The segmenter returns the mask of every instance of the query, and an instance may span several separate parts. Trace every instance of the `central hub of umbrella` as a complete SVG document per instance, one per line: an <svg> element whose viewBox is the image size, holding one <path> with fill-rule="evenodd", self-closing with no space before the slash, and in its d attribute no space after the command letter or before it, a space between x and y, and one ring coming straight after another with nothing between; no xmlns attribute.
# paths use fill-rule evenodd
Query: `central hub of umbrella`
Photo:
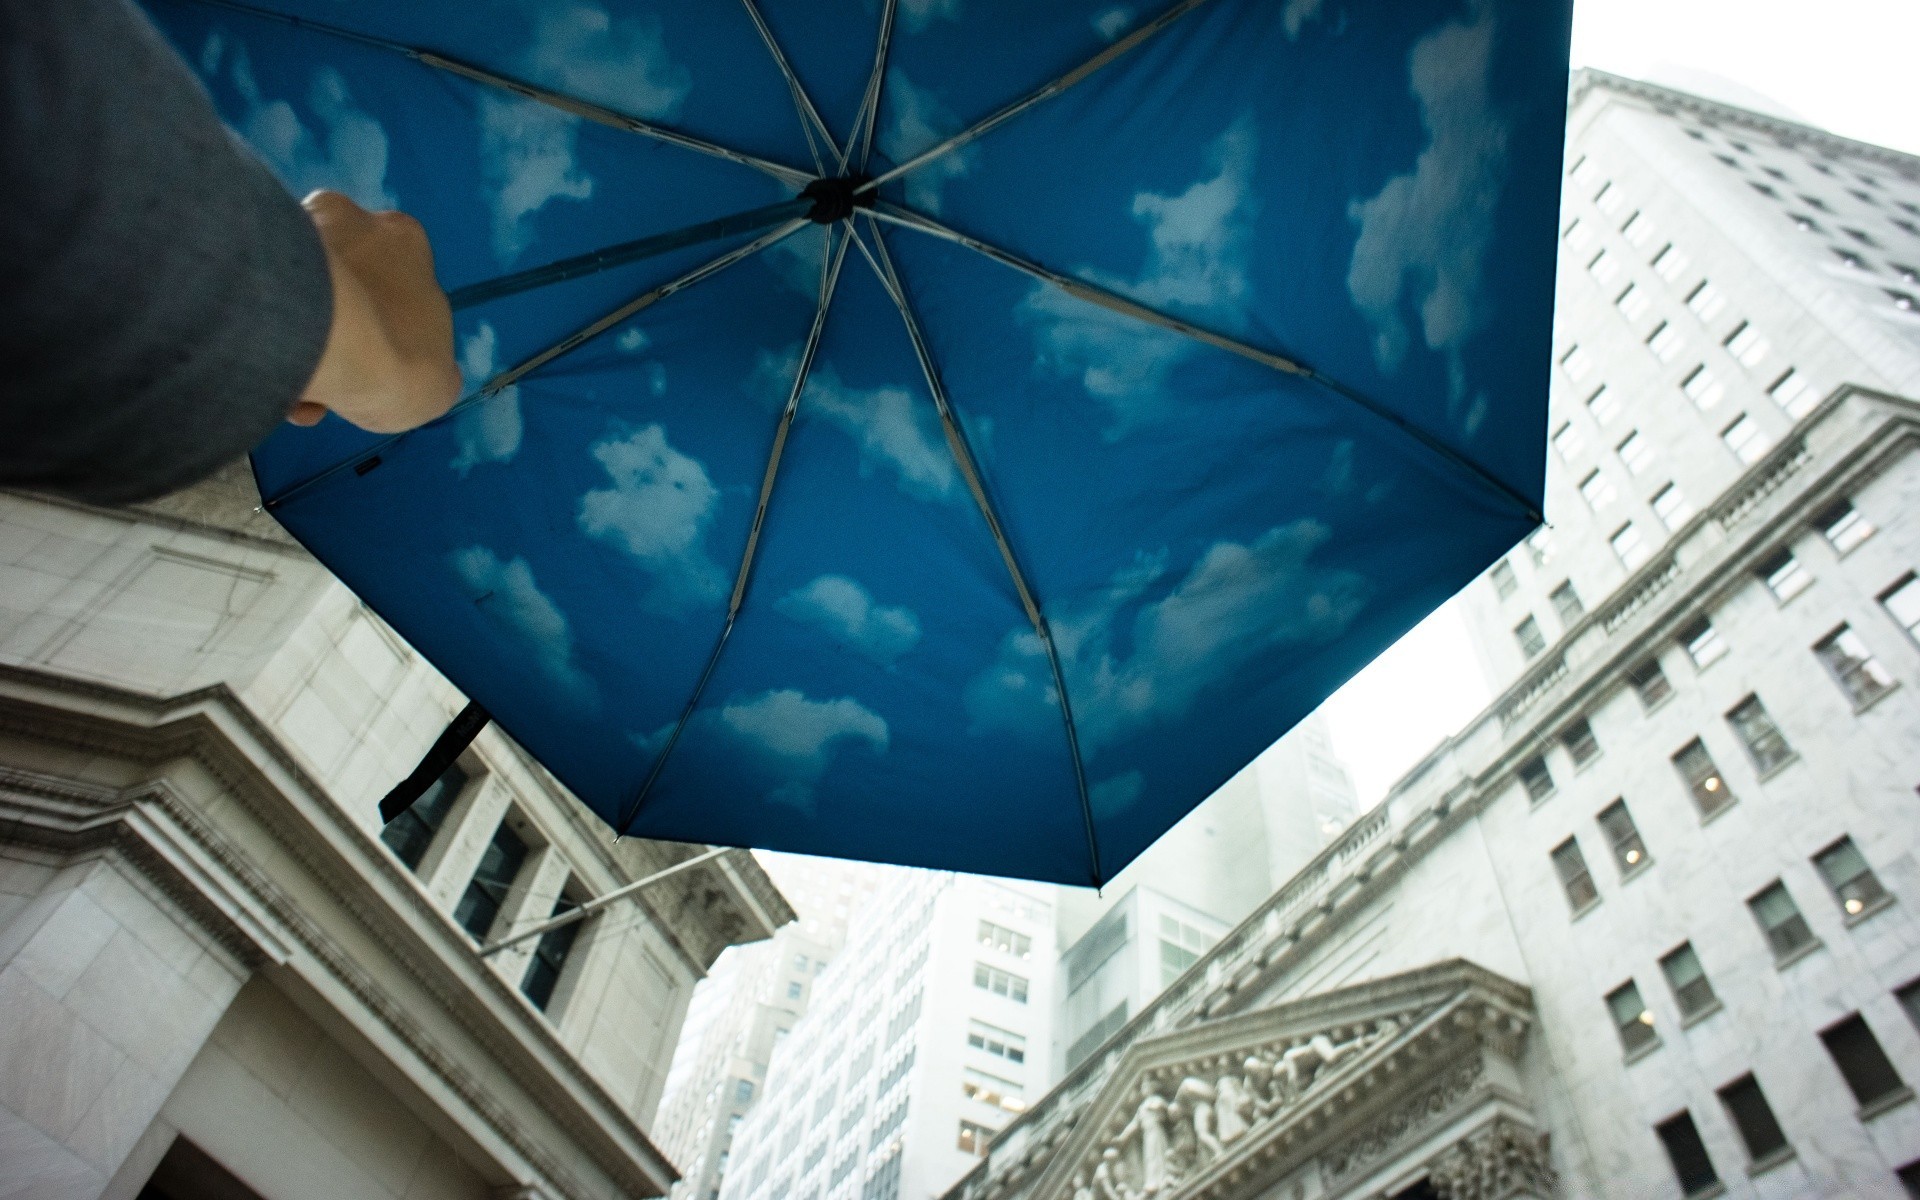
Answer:
<svg viewBox="0 0 1920 1200"><path fill-rule="evenodd" d="M869 181L872 177L863 173L841 177L817 179L802 190L801 196L815 201L807 216L811 221L822 224L830 224L850 217L856 208L872 208L878 189L856 190Z"/></svg>

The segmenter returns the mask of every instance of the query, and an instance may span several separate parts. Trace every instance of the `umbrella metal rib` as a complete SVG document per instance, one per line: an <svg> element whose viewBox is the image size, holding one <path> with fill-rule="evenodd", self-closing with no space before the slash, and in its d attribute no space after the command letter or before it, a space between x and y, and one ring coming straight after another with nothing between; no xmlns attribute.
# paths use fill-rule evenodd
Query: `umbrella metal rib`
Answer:
<svg viewBox="0 0 1920 1200"><path fill-rule="evenodd" d="M949 402L944 387L878 228L872 228L878 259L854 230L855 241L880 283L898 309L935 404L949 448L1000 553L1026 613L1046 653L1063 720L1088 846L1091 885L1097 888L1105 884L1079 740L1057 648L1051 630L986 491L974 457Z"/></svg>
<svg viewBox="0 0 1920 1200"><path fill-rule="evenodd" d="M791 94L814 162L816 174L825 175L824 162L815 144L814 131L825 141L830 151L839 154L844 169L845 155L840 153L835 141L794 70L780 47L754 0L742 0L742 4L784 78Z"/></svg>
<svg viewBox="0 0 1920 1200"><path fill-rule="evenodd" d="M887 61L896 11L896 0L885 0L882 10L873 66L850 132L847 150L840 156L839 171L845 174L856 140L862 145L859 167L864 170L871 151L885 66Z"/></svg>

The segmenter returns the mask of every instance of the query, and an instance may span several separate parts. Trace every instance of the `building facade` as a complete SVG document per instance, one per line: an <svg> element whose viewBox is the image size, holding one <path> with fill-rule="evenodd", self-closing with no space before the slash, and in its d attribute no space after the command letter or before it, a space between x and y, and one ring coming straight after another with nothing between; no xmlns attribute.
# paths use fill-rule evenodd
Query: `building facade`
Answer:
<svg viewBox="0 0 1920 1200"><path fill-rule="evenodd" d="M1498 695L1486 709L1007 1129L946 1200L1053 1200L1592 1197L1920 1196L1920 862L1920 583L1920 326L1911 289L1920 259L1920 161L1664 89L1582 72L1573 87L1546 509L1550 524L1468 589L1469 612Z"/></svg>
<svg viewBox="0 0 1920 1200"><path fill-rule="evenodd" d="M588 899L695 857L705 848L609 837L608 831L509 739L489 728L400 821L381 828L378 799L408 773L463 700L440 676L259 512L242 466L153 506L110 511L0 493L0 1194L50 1200L339 1197L606 1198L665 1194L675 1170L647 1137L690 992L725 946L768 937L793 914L751 856L735 852L706 860L562 929L497 953L480 950Z"/></svg>
<svg viewBox="0 0 1920 1200"><path fill-rule="evenodd" d="M1053 1076L1058 1077L1076 1067L1175 980L1232 925L1142 884L1135 884L1095 924L1061 955L1057 988L1061 999L1055 1023Z"/></svg>
<svg viewBox="0 0 1920 1200"><path fill-rule="evenodd" d="M810 1007L773 1055L761 1095L736 1132L721 1200L884 1200L937 1194L972 1167L997 1132L1045 1090L1052 1015L1052 887L912 870L878 890L849 934L846 947L818 981Z"/></svg>

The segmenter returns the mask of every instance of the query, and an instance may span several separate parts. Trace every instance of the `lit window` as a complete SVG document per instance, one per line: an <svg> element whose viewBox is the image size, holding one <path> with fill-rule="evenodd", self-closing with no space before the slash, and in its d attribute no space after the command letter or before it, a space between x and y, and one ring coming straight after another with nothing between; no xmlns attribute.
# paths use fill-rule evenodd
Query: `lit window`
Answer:
<svg viewBox="0 0 1920 1200"><path fill-rule="evenodd" d="M1843 555L1865 541L1876 531L1876 527L1848 502L1843 500L1822 511L1813 522L1836 552Z"/></svg>
<svg viewBox="0 0 1920 1200"><path fill-rule="evenodd" d="M1552 775L1543 758L1537 756L1521 764L1517 772L1530 801L1537 803L1554 794L1556 787Z"/></svg>
<svg viewBox="0 0 1920 1200"><path fill-rule="evenodd" d="M1771 446L1771 440L1755 421L1743 414L1721 432L1721 436L1726 445L1742 463L1750 465L1762 457Z"/></svg>
<svg viewBox="0 0 1920 1200"><path fill-rule="evenodd" d="M1550 594L1550 599L1563 626L1570 627L1584 615L1584 607L1571 582L1567 581L1556 587Z"/></svg>
<svg viewBox="0 0 1920 1200"><path fill-rule="evenodd" d="M1602 213L1608 215L1616 215L1623 203L1620 191L1609 181L1601 187L1594 197L1595 207Z"/></svg>
<svg viewBox="0 0 1920 1200"><path fill-rule="evenodd" d="M1653 221L1642 212L1635 212L1620 229L1627 242L1636 247L1644 247L1656 233Z"/></svg>
<svg viewBox="0 0 1920 1200"><path fill-rule="evenodd" d="M1860 917L1887 900L1887 893L1850 837L1844 837L1812 857L1814 864L1848 917Z"/></svg>
<svg viewBox="0 0 1920 1200"><path fill-rule="evenodd" d="M1669 323L1662 321L1647 339L1647 344L1652 354L1662 363L1670 363L1676 359L1684 348L1684 339Z"/></svg>
<svg viewBox="0 0 1920 1200"><path fill-rule="evenodd" d="M1646 1049L1659 1041L1654 1028L1654 1016L1645 1006L1636 985L1631 980L1607 995L1606 1001L1625 1051L1630 1054Z"/></svg>
<svg viewBox="0 0 1920 1200"><path fill-rule="evenodd" d="M1587 720L1581 719L1566 728L1561 735L1561 743L1567 750L1575 766L1581 766L1598 756L1600 748Z"/></svg>
<svg viewBox="0 0 1920 1200"><path fill-rule="evenodd" d="M1813 582L1812 577L1789 550L1783 549L1763 562L1755 569L1755 573L1779 602L1783 603L1804 591Z"/></svg>
<svg viewBox="0 0 1920 1200"><path fill-rule="evenodd" d="M1849 626L1843 625L1814 646L1814 651L1856 707L1863 706L1890 692L1894 685L1891 676L1874 658L1862 639Z"/></svg>
<svg viewBox="0 0 1920 1200"><path fill-rule="evenodd" d="M968 1153L984 1156L996 1131L989 1127L966 1120L960 1120L959 1126L958 1149Z"/></svg>
<svg viewBox="0 0 1920 1200"><path fill-rule="evenodd" d="M1613 280L1620 272L1620 261L1608 251L1603 249L1588 264L1588 270L1601 285L1605 285Z"/></svg>
<svg viewBox="0 0 1920 1200"><path fill-rule="evenodd" d="M1680 631L1677 639L1686 651L1697 669L1703 669L1728 654L1728 647L1709 620L1703 617L1696 620Z"/></svg>
<svg viewBox="0 0 1920 1200"><path fill-rule="evenodd" d="M1556 451L1564 461L1569 461L1584 447L1584 435L1569 421L1563 425L1552 435L1552 441Z"/></svg>
<svg viewBox="0 0 1920 1200"><path fill-rule="evenodd" d="M1628 672L1628 679L1645 710L1650 711L1672 694L1672 687L1657 659L1647 659Z"/></svg>
<svg viewBox="0 0 1920 1200"><path fill-rule="evenodd" d="M1865 1106L1891 1099L1906 1092L1904 1083L1861 1014L1855 1014L1821 1032L1820 1037L1859 1104Z"/></svg>
<svg viewBox="0 0 1920 1200"><path fill-rule="evenodd" d="M1574 914L1578 915L1597 902L1599 896L1576 840L1569 838L1551 852L1551 860Z"/></svg>
<svg viewBox="0 0 1920 1200"><path fill-rule="evenodd" d="M1579 486L1579 491L1589 506L1596 511L1603 509L1617 497L1617 492L1613 484L1596 468L1583 479Z"/></svg>
<svg viewBox="0 0 1920 1200"><path fill-rule="evenodd" d="M1750 695L1727 714L1727 720L1746 748L1758 769L1764 773L1793 760L1794 752L1757 696Z"/></svg>
<svg viewBox="0 0 1920 1200"><path fill-rule="evenodd" d="M1586 404L1595 420L1602 425L1610 423L1620 412L1620 402L1609 390L1604 384L1587 398Z"/></svg>
<svg viewBox="0 0 1920 1200"><path fill-rule="evenodd" d="M1592 370L1592 358L1580 346L1574 345L1560 359L1561 366L1570 380L1578 381Z"/></svg>
<svg viewBox="0 0 1920 1200"><path fill-rule="evenodd" d="M1832 247L1833 252L1843 265L1853 270L1865 272L1871 271L1867 263L1860 255L1850 250L1838 247Z"/></svg>
<svg viewBox="0 0 1920 1200"><path fill-rule="evenodd" d="M1777 960L1788 958L1815 944L1816 940L1794 901L1781 882L1776 880L1746 902L1764 934Z"/></svg>
<svg viewBox="0 0 1920 1200"><path fill-rule="evenodd" d="M1631 284L1617 297L1616 304L1624 317L1631 322L1637 320L1647 312L1651 302L1644 291L1635 285Z"/></svg>
<svg viewBox="0 0 1920 1200"><path fill-rule="evenodd" d="M1650 466L1656 456L1656 452L1649 438L1643 436L1636 430L1618 445L1617 452L1623 463L1633 475L1640 475Z"/></svg>
<svg viewBox="0 0 1920 1200"><path fill-rule="evenodd" d="M1894 619L1912 636L1920 641L1920 578L1910 571L1879 597L1880 602Z"/></svg>
<svg viewBox="0 0 1920 1200"><path fill-rule="evenodd" d="M1702 412L1715 406L1724 395L1724 387L1715 377L1710 369L1702 363L1682 380L1682 391Z"/></svg>
<svg viewBox="0 0 1920 1200"><path fill-rule="evenodd" d="M1684 1197L1691 1198L1715 1193L1723 1187L1689 1112L1683 1111L1655 1126L1658 1135L1673 1167Z"/></svg>
<svg viewBox="0 0 1920 1200"><path fill-rule="evenodd" d="M1764 359L1770 347L1769 343L1750 322L1742 321L1725 342L1726 349L1742 365L1751 369Z"/></svg>
<svg viewBox="0 0 1920 1200"><path fill-rule="evenodd" d="M1901 291L1886 289L1886 293L1895 308L1904 312L1913 312L1920 308L1920 300L1911 294Z"/></svg>
<svg viewBox="0 0 1920 1200"><path fill-rule="evenodd" d="M1498 597L1503 600L1511 597L1517 589L1517 579L1509 562L1502 558L1491 570L1490 575Z"/></svg>
<svg viewBox="0 0 1920 1200"><path fill-rule="evenodd" d="M1710 281L1703 280L1687 297L1687 306L1703 322L1710 321L1725 308L1725 298Z"/></svg>
<svg viewBox="0 0 1920 1200"><path fill-rule="evenodd" d="M1526 541L1532 563L1536 568L1545 566L1553 557L1555 552L1553 532L1550 528L1543 526L1527 537Z"/></svg>
<svg viewBox="0 0 1920 1200"><path fill-rule="evenodd" d="M1703 817L1712 816L1731 804L1734 798L1722 775L1701 741L1695 739L1673 756L1672 760Z"/></svg>
<svg viewBox="0 0 1920 1200"><path fill-rule="evenodd" d="M1811 385L1791 367L1769 389L1769 394L1776 404L1792 418L1798 420L1806 416L1818 402L1818 397Z"/></svg>
<svg viewBox="0 0 1920 1200"><path fill-rule="evenodd" d="M1717 1090L1717 1094L1740 1134L1750 1160L1756 1164L1776 1161L1790 1152L1790 1147L1764 1094L1752 1074L1748 1074Z"/></svg>
<svg viewBox="0 0 1920 1200"><path fill-rule="evenodd" d="M1660 959L1660 965L1683 1018L1694 1018L1717 1006L1717 998L1695 952L1689 943L1684 943Z"/></svg>
<svg viewBox="0 0 1920 1200"><path fill-rule="evenodd" d="M980 945L1007 953L1022 959L1031 958L1031 943L1028 936L982 919L979 923L978 940Z"/></svg>
<svg viewBox="0 0 1920 1200"><path fill-rule="evenodd" d="M1531 615L1514 627L1514 636L1525 657L1529 659L1536 657L1546 649L1546 640L1537 622Z"/></svg>
<svg viewBox="0 0 1920 1200"><path fill-rule="evenodd" d="M963 1069L962 1091L964 1096L1014 1112L1025 1111L1024 1085L969 1067Z"/></svg>
<svg viewBox="0 0 1920 1200"><path fill-rule="evenodd" d="M1636 568L1647 560L1651 552L1637 528L1630 522L1617 529L1610 537L1608 542L1621 563L1630 570Z"/></svg>
<svg viewBox="0 0 1920 1200"><path fill-rule="evenodd" d="M1920 270L1910 266L1897 263L1889 263L1890 267L1903 282L1914 285L1920 285Z"/></svg>
<svg viewBox="0 0 1920 1200"><path fill-rule="evenodd" d="M1651 264L1657 275L1668 283L1676 283L1690 265L1687 256L1674 245L1669 243L1651 260Z"/></svg>
<svg viewBox="0 0 1920 1200"><path fill-rule="evenodd" d="M1628 809L1622 798L1608 806L1597 815L1597 821L1610 844L1618 866L1624 875L1630 874L1644 866L1648 859L1646 848Z"/></svg>
<svg viewBox="0 0 1920 1200"><path fill-rule="evenodd" d="M1695 511L1678 486L1674 484L1667 484L1651 499L1651 506L1663 524L1669 531L1676 530L1690 518Z"/></svg>
<svg viewBox="0 0 1920 1200"><path fill-rule="evenodd" d="M1790 214L1790 218L1795 226L1801 231L1818 234L1822 232L1821 227L1811 218L1801 214Z"/></svg>

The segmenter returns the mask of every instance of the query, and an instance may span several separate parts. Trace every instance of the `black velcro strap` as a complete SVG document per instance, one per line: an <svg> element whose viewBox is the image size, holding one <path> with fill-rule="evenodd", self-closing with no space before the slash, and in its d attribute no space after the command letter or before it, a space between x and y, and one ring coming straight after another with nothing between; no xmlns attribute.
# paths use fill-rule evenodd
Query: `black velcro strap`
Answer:
<svg viewBox="0 0 1920 1200"><path fill-rule="evenodd" d="M490 722L490 714L476 702L469 702L438 737L414 771L390 791L380 802L379 809L383 824L391 822L413 805L423 794L471 744L480 731Z"/></svg>

